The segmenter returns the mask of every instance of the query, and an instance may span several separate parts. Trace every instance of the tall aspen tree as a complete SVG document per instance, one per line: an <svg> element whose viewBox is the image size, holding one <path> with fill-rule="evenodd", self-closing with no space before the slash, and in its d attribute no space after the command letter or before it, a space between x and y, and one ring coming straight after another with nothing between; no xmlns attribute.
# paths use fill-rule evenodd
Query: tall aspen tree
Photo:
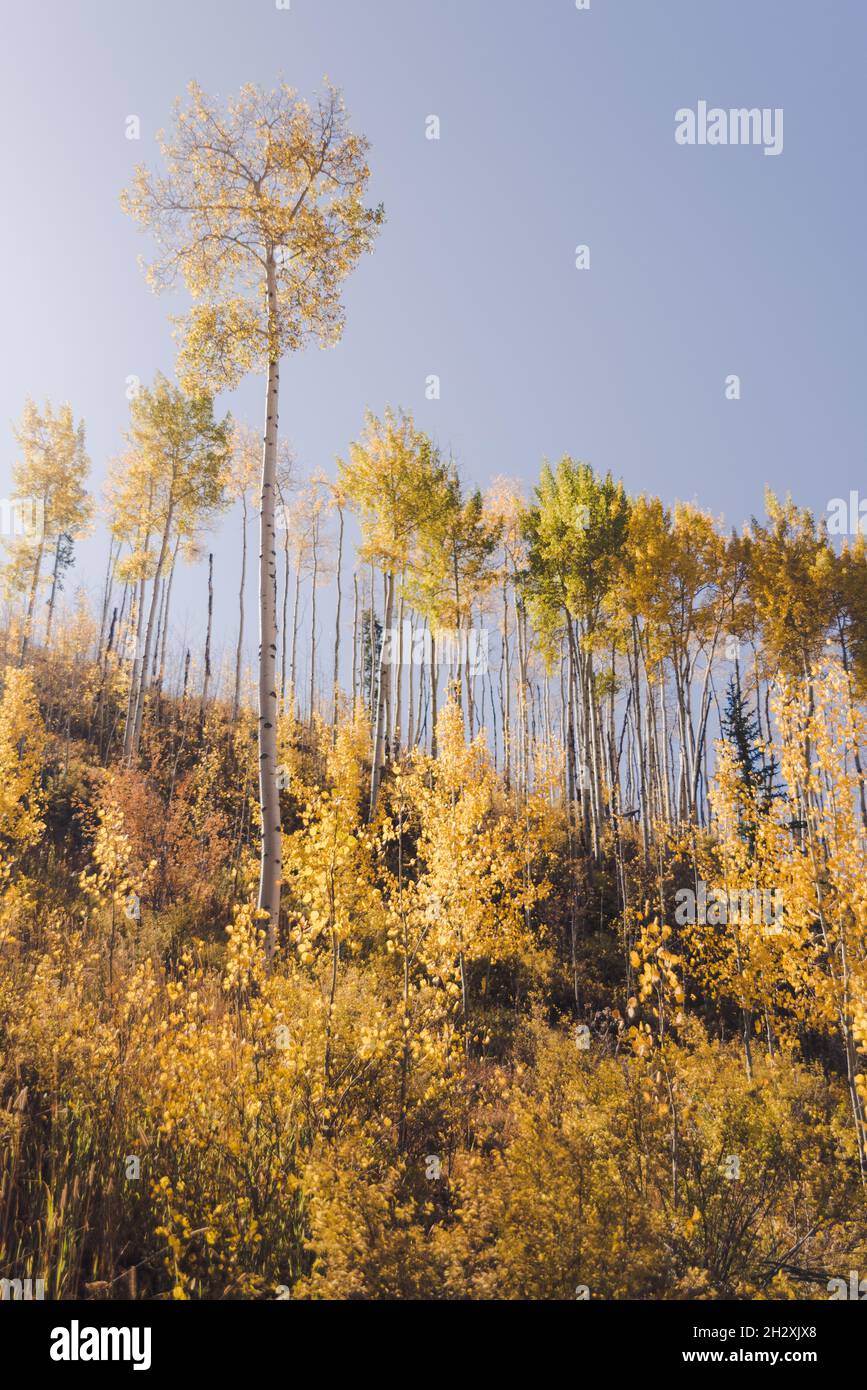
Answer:
<svg viewBox="0 0 867 1390"><path fill-rule="evenodd" d="M366 141L349 130L341 96L328 85L313 108L284 83L269 93L249 83L223 107L192 82L186 107L177 104L173 135L159 137L167 172L157 175L140 166L122 204L142 226L155 232L160 255L149 272L156 289L183 281L194 302L181 323L180 373L215 390L232 388L252 369L267 374L260 508L259 611L259 744L261 836L259 908L266 920L268 958L275 952L282 872L282 838L277 773L277 555L275 517L280 363L283 356L314 340L325 345L339 340L344 320L339 288L362 254L371 249L384 212L363 203L369 173Z"/></svg>

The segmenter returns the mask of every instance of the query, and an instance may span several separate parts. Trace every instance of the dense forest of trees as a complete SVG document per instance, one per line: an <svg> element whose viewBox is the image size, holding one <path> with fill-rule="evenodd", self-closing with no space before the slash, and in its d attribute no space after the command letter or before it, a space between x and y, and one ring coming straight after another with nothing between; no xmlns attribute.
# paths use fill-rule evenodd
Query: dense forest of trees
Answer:
<svg viewBox="0 0 867 1390"><path fill-rule="evenodd" d="M331 475L305 476L278 427L279 364L286 352L340 335L339 284L371 246L383 211L365 208L366 151L330 90L313 112L284 87L269 96L250 87L223 113L195 86L166 147L167 176L140 171L126 206L159 234L161 283L180 273L192 297L176 384L162 374L132 398L128 430L101 497L91 496L85 427L70 405L24 405L12 501L28 521L6 540L0 698L0 1279L43 1279L50 1297L814 1298L867 1261L867 807L863 764L867 691L867 549L861 536L837 548L810 512L768 493L765 519L729 534L696 505L637 495L570 456L543 466L532 492L502 477L478 491L408 412L383 406L363 420ZM208 554L209 535L231 508L242 578L231 612L214 612L211 553L202 650L185 646L173 624L177 568ZM97 521L107 529L107 568L96 608L70 589L76 542ZM264 426L220 416L214 396L256 368L268 378ZM258 667L247 667L249 522L260 519ZM213 660L215 622L233 635L225 663Z"/></svg>

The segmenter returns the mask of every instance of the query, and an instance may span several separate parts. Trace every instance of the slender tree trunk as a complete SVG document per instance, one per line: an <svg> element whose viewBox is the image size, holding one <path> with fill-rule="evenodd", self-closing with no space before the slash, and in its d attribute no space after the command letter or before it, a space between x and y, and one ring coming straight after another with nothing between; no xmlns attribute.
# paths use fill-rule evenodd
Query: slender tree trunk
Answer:
<svg viewBox="0 0 867 1390"><path fill-rule="evenodd" d="M437 720L438 680L436 638L436 630L431 626L430 641L430 675L431 697L431 756L437 758Z"/></svg>
<svg viewBox="0 0 867 1390"><path fill-rule="evenodd" d="M134 730L137 695L141 679L141 656L144 613L145 579L139 579L135 631L135 645L128 697L127 712L122 755L125 762L129 760ZM130 619L130 628L132 628L132 613Z"/></svg>
<svg viewBox="0 0 867 1390"><path fill-rule="evenodd" d="M510 789L511 777L512 727L511 716L511 670L508 595L508 584L504 581L503 588L503 641L501 671L502 691L502 710L504 765L504 779L506 790Z"/></svg>
<svg viewBox="0 0 867 1390"><path fill-rule="evenodd" d="M24 627L19 662L23 665L28 649L32 628L37 592L45 545L43 528L40 532L40 539L35 558Z"/></svg>
<svg viewBox="0 0 867 1390"><path fill-rule="evenodd" d="M854 762L858 779L860 810L862 825L867 830L867 801L865 801L865 778L857 740L853 745ZM839 628L842 660L847 679L848 700L850 712L852 708L852 686L848 648L841 625ZM757 708L760 703L759 696L757 691Z"/></svg>
<svg viewBox="0 0 867 1390"><path fill-rule="evenodd" d="M130 620L126 613L127 604L129 599L131 587L130 581L124 581L118 620L118 639L116 645L117 650L120 652L124 644L128 639L128 629L130 624Z"/></svg>
<svg viewBox="0 0 867 1390"><path fill-rule="evenodd" d="M420 746L424 747L426 731L423 721L423 717L425 690L425 667L422 659L419 669L419 688L416 721L416 739ZM423 622L422 632L426 631L426 618Z"/></svg>
<svg viewBox="0 0 867 1390"><path fill-rule="evenodd" d="M410 643L408 665L407 724L407 748L411 750L414 746L415 736L414 713L415 644L414 612L410 609L409 630L409 639Z"/></svg>
<svg viewBox="0 0 867 1390"><path fill-rule="evenodd" d="M571 620L567 610L566 618L567 630L567 657L565 678L568 693L566 697L567 719L566 741L567 787L567 799L568 819L571 840L573 817L573 807L576 799L577 783L575 755L575 704L573 696L575 675L574 648L574 637L571 630Z"/></svg>
<svg viewBox="0 0 867 1390"><path fill-rule="evenodd" d="M167 640L171 599L174 575L176 567L180 536L176 540L168 575L163 617L161 646L157 684L160 693L163 688L165 673Z"/></svg>
<svg viewBox="0 0 867 1390"><path fill-rule="evenodd" d="M517 590L513 588L513 593L518 651L519 685L520 731L521 744L520 749L522 794L526 796L529 789L529 722L528 699L528 666L526 645L526 629L522 622L523 608L518 599Z"/></svg>
<svg viewBox="0 0 867 1390"><path fill-rule="evenodd" d="M671 787L671 780L669 768L669 751L664 666L660 661L659 676L659 697L662 719L662 741L663 747L661 769L664 795L663 810L666 820L669 824L672 820ZM655 709L654 711L654 736L656 731ZM657 749L656 754L658 768L660 765Z"/></svg>
<svg viewBox="0 0 867 1390"><path fill-rule="evenodd" d="M130 763L137 756L140 740L145 696L148 684L149 670L160 582L168 550L170 530L173 518L173 509L170 504L163 531L156 570L152 582L152 590L146 627L144 647L135 700L132 732L128 754Z"/></svg>
<svg viewBox="0 0 867 1390"><path fill-rule="evenodd" d="M277 594L277 575L275 518L279 391L279 362L276 344L277 296L274 260L270 254L267 269L270 337L272 345L268 365L266 396L266 425L264 438L260 517L259 596L259 796L261 823L261 846L258 906L266 919L266 949L268 960L272 959L276 948L282 874L282 833L277 775L278 756L277 745L278 706L276 686Z"/></svg>
<svg viewBox="0 0 867 1390"><path fill-rule="evenodd" d="M463 676L464 668L462 644L462 623L460 603L460 579L457 550L455 549L453 556L453 574L455 590L455 631L457 652L456 657L456 670L454 674L458 706L461 716L462 726L465 731L467 726L464 715L464 681Z"/></svg>
<svg viewBox="0 0 867 1390"><path fill-rule="evenodd" d="M353 577L354 600L353 613L352 659L352 716L354 724L356 715L358 691L357 687L358 673L357 669L358 647L358 628L359 606L358 581L356 573Z"/></svg>
<svg viewBox="0 0 867 1390"><path fill-rule="evenodd" d="M246 492L242 492L242 556L241 573L239 589L239 624L235 666L235 677L232 710L232 723L237 720L239 711L243 647L245 620L245 596L247 557L247 501Z"/></svg>
<svg viewBox="0 0 867 1390"><path fill-rule="evenodd" d="M368 616L368 634L370 658L370 665L367 696L370 715L373 723L376 680L375 664L377 659L376 640L375 587L374 568L371 562L369 569L369 582L370 600Z"/></svg>
<svg viewBox="0 0 867 1390"><path fill-rule="evenodd" d="M375 708L371 777L370 812L371 817L375 808L381 776L386 730L386 713L389 706L388 696L390 683L391 637L391 628L393 617L394 575L389 572L385 575L386 587L383 638L380 648Z"/></svg>
<svg viewBox="0 0 867 1390"><path fill-rule="evenodd" d="M296 560L293 609L292 638L290 664L290 684L293 706L293 717L296 713L297 663L297 644L299 616L301 573L301 555L300 548Z"/></svg>
<svg viewBox="0 0 867 1390"><path fill-rule="evenodd" d="M284 529L284 540L283 544L284 556L284 577L282 603L281 644L281 674L280 707L285 713L286 705L287 642L287 624L289 580L289 534L288 525Z"/></svg>
<svg viewBox="0 0 867 1390"><path fill-rule="evenodd" d="M97 650L97 664L101 660L103 641L105 634L105 628L108 617L116 560L113 538L110 536L109 550L102 604L100 628ZM120 548L119 543L118 548L118 555Z"/></svg>
<svg viewBox="0 0 867 1390"><path fill-rule="evenodd" d="M312 612L311 625L310 684L309 721L312 728L315 715L316 638L317 598L318 570L318 548L319 520L317 512L313 523L312 546L311 605Z"/></svg>
<svg viewBox="0 0 867 1390"><path fill-rule="evenodd" d="M150 664L150 681L152 685L156 682L159 662L159 652L165 612L166 590L167 586L165 574L161 581L159 599L157 608L156 629L153 647L153 652Z"/></svg>
<svg viewBox="0 0 867 1390"><path fill-rule="evenodd" d="M339 664L340 632L342 601L342 579L341 575L344 533L344 515L342 507L338 505L338 550L336 572L337 598L336 602L335 631L332 684L333 701L332 710L332 736L336 738L339 706Z"/></svg>
<svg viewBox="0 0 867 1390"><path fill-rule="evenodd" d="M208 595L204 674L201 702L201 716L204 720L209 691L212 671L211 666L211 646L213 603L213 554L209 554L208 581Z"/></svg>
<svg viewBox="0 0 867 1390"><path fill-rule="evenodd" d="M398 608L398 639L396 676L393 680L393 693L394 713L393 724L390 729L389 735L392 757L399 756L402 736L402 704L404 653L404 596L401 592Z"/></svg>
<svg viewBox="0 0 867 1390"><path fill-rule="evenodd" d="M55 545L53 568L46 627L45 644L47 650L50 646L57 591L62 535L58 535Z"/></svg>

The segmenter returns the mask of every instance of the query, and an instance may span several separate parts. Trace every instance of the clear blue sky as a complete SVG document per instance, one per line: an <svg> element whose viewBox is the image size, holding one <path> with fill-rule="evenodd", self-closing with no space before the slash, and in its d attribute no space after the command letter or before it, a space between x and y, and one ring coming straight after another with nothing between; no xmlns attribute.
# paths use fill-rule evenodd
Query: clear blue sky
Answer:
<svg viewBox="0 0 867 1390"><path fill-rule="evenodd" d="M734 525L760 510L765 483L822 512L831 497L867 487L864 458L866 314L864 68L867 4L857 0L593 0L585 13L570 0L297 0L284 12L269 0L2 0L3 200L0 240L6 355L0 382L0 495L8 493L13 434L25 395L69 401L86 422L97 484L127 422L126 377L173 370L168 299L150 294L135 260L149 245L120 211L118 196L136 162L156 159L155 135L191 76L216 95L281 77L311 96L325 74L344 89L352 121L372 141L373 200L385 202L388 222L374 257L362 263L347 289L348 327L340 347L309 352L284 364L281 424L305 467L328 469L358 431L365 406L403 405L457 457L469 481L483 486L499 472L533 481L541 459L568 452L666 499L695 498ZM783 107L784 151L775 159L754 148L681 147L674 142L675 111L703 100L722 107ZM218 642L232 643L239 554L237 521L232 519L214 537ZM199 641L204 591L202 572L185 573L172 625ZM73 580L97 590L107 542L101 530L82 547ZM264 383L253 377L223 404L258 427ZM742 378L742 400L726 401L723 380L732 372ZM428 373L442 377L441 401L424 400ZM591 270L574 269L578 243L591 246ZM425 140L425 118L441 118L442 140ZM141 141L124 138L129 114L141 117Z"/></svg>

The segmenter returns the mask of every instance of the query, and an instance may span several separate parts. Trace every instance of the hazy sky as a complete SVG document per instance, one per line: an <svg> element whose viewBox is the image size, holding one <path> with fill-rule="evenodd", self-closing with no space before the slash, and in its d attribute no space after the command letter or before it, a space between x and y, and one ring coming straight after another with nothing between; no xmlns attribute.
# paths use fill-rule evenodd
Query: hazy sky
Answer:
<svg viewBox="0 0 867 1390"><path fill-rule="evenodd" d="M831 497L867 487L864 453L866 316L864 71L866 0L596 0L585 13L568 0L296 0L285 11L272 0L2 0L3 212L0 234L6 355L0 383L0 494L8 493L13 434L26 395L68 401L85 420L97 484L127 422L126 377L173 370L170 300L150 294L135 261L149 243L120 211L118 196L136 162L155 162L155 135L191 76L222 97L250 80L269 85L281 77L311 96L325 75L344 89L352 123L372 141L372 200L385 202L388 221L374 257L364 260L347 286L348 331L337 349L307 352L283 364L281 424L305 468L328 469L358 431L365 407L404 406L457 458L468 480L484 487L497 473L535 480L541 458L570 453L666 499L696 499L735 526L761 508L765 483L822 512ZM784 149L776 158L755 147L680 146L674 141L676 110L708 105L784 109ZM229 518L213 540L219 643L232 642L239 555L237 518ZM173 627L200 642L205 578L191 569L179 583ZM81 548L74 580L96 591L106 558L102 529ZM220 404L259 427L264 384L257 376ZM725 378L740 375L742 399L725 399ZM575 269L576 245L591 246L590 270ZM441 400L425 400L425 378L441 377ZM430 114L441 120L441 140L424 138ZM140 117L141 140L125 138L125 120Z"/></svg>

